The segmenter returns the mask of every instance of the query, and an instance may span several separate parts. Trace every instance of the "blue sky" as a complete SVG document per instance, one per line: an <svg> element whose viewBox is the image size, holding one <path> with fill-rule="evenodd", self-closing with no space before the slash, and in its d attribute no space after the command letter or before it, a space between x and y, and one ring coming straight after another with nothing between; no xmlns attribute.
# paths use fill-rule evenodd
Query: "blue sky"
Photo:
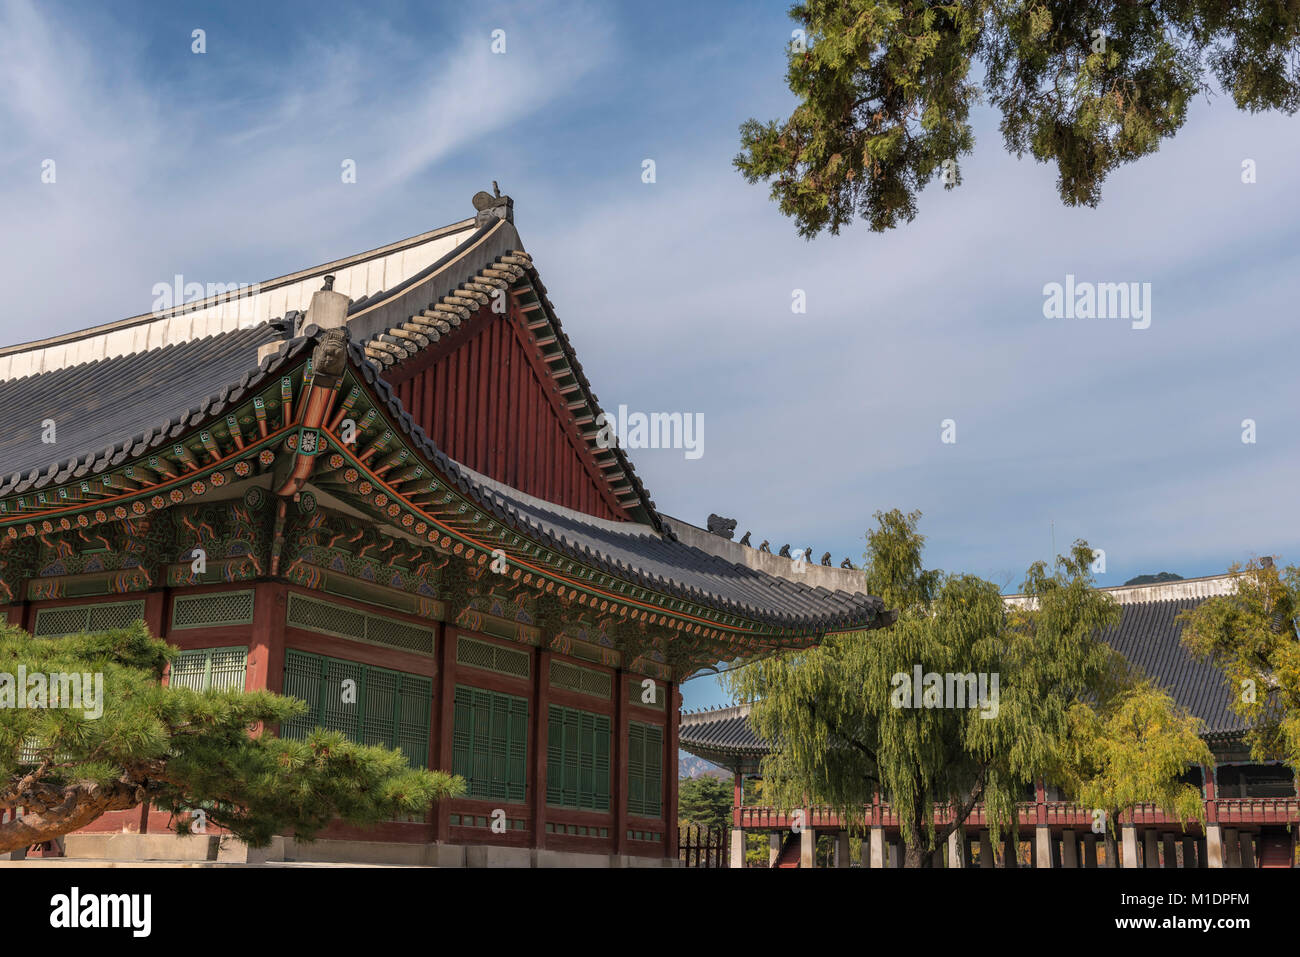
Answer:
<svg viewBox="0 0 1300 957"><path fill-rule="evenodd" d="M1004 154L992 111L976 111L976 154L963 160L961 188L925 190L916 222L881 236L860 226L809 242L731 167L741 121L788 113L783 48L792 28L782 3L688 4L36 4L0 0L0 279L6 290L0 341L15 343L148 311L156 281L255 282L466 218L471 194L496 180L516 201L516 221L604 407L704 413L705 456L642 449L633 460L661 509L700 525L711 511L738 518L740 533L858 559L876 509L922 509L931 565L980 574L1014 589L1028 564L1082 536L1107 553L1106 585L1149 571L1207 575L1259 553L1300 561L1296 302L1300 297L1300 118L1241 114L1223 97L1194 104L1188 125L1156 155L1111 175L1098 210L1062 208L1053 169ZM1151 328L1134 331L1126 321L1044 319L1043 286L1071 275L1092 282L1151 282ZM687 684L688 708L721 700L712 678ZM43 160L57 161L57 183L40 183ZM806 291L807 314L791 313L793 289ZM491 53L492 30L506 30L506 54ZM956 444L940 442L943 419L956 421ZM1255 160L1257 183L1241 183L1242 160ZM191 53L193 29L206 30L206 53ZM358 182L343 185L339 168L355 160ZM1256 420L1257 442L1241 442L1245 418ZM641 182L644 159L656 161L656 183Z"/></svg>

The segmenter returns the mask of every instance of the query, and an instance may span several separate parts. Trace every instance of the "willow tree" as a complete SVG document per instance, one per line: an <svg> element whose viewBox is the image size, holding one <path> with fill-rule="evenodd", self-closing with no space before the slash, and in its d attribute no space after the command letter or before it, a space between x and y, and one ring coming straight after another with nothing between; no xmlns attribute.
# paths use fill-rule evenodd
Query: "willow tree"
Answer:
<svg viewBox="0 0 1300 957"><path fill-rule="evenodd" d="M1096 206L1107 174L1154 151L1184 125L1191 101L1219 85L1241 110L1295 112L1300 105L1300 8L1288 2L1201 0L1029 2L1022 0L804 0L789 9L794 22L785 81L798 102L787 119L762 123L752 118L741 126L742 151L734 163L749 182L770 181L772 198L808 239L825 229L835 233L859 214L873 230L884 231L915 218L917 192L936 177L949 189L960 184L959 158L973 150L970 108L983 99L999 111L1005 150L1056 166L1059 197L1067 205Z"/></svg>
<svg viewBox="0 0 1300 957"><path fill-rule="evenodd" d="M1200 721L1186 712L1161 688L1137 672L1126 674L1108 695L1075 702L1069 713L1070 730L1064 747L1058 752L1059 761L1049 773L1073 800L1093 810L1093 831L1104 836L1108 867L1118 862L1117 841L1122 814L1143 803L1155 804L1169 817L1180 821L1197 820L1204 823L1205 813L1201 790L1183 776L1189 766L1213 764L1213 756L1199 733Z"/></svg>
<svg viewBox="0 0 1300 957"><path fill-rule="evenodd" d="M899 814L907 867L929 867L932 851L963 823L976 803L984 803L994 841L1006 827L1015 833L1016 805L1027 785L1051 765L1069 730L1069 709L1075 701L1114 680L1115 656L1095 636L1117 620L1118 609L1109 598L1091 587L1091 550L1081 541L1050 570L1041 562L1031 567L1023 587L1030 607L1008 614L998 586L978 578L923 568L924 536L917 531L920 513L876 513L878 527L868 533L864 587L898 613L888 629L830 637L820 646L749 663L729 676L733 692L752 703L751 724L773 747L763 763L764 780L776 802L792 808L813 799L833 806L848 820L859 820L862 807L877 794ZM948 824L935 828L935 810L947 806L955 811Z"/></svg>
<svg viewBox="0 0 1300 957"><path fill-rule="evenodd" d="M1300 568L1289 566L1282 572L1270 561L1253 560L1244 566L1234 564L1230 569L1236 587L1233 594L1209 598L1181 616L1184 643L1200 658L1217 662L1225 671L1225 690L1231 709L1248 723L1247 738L1255 761L1281 760L1300 772L1300 599Z"/></svg>
<svg viewBox="0 0 1300 957"><path fill-rule="evenodd" d="M411 768L401 751L353 743L340 734L317 729L304 740L285 740L267 734L249 735L251 725L273 726L305 712L305 702L264 691L199 691L160 685L165 665L177 650L150 635L139 621L130 628L99 634L40 639L8 626L0 629L0 811L10 812L0 827L0 852L18 850L77 830L109 811L130 809L144 802L176 814L177 830L186 832L199 809L206 824L218 825L254 846L266 845L274 834L289 833L308 841L335 818L363 826L426 810L437 799L463 793L463 781L445 773Z"/></svg>

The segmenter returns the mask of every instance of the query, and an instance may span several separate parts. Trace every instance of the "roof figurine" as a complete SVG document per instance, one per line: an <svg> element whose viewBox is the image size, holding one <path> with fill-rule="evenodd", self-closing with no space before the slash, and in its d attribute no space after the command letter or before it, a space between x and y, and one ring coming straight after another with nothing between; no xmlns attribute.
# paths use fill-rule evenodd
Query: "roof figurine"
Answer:
<svg viewBox="0 0 1300 957"><path fill-rule="evenodd" d="M508 196L503 196L495 179L493 184L493 194L481 190L472 197L472 204L477 212L475 220L476 225L490 225L493 219L502 219L513 224L513 200Z"/></svg>
<svg viewBox="0 0 1300 957"><path fill-rule="evenodd" d="M718 515L711 513L708 518L707 523L707 530L711 533L729 540L733 537L737 522L736 520L724 518Z"/></svg>

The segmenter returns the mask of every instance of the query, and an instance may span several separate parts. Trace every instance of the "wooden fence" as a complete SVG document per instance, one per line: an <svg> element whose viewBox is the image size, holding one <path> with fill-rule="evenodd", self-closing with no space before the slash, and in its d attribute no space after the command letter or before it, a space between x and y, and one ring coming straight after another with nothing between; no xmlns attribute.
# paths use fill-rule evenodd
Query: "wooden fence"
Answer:
<svg viewBox="0 0 1300 957"><path fill-rule="evenodd" d="M726 844L727 832L724 828L706 827L691 825L679 827L679 858L686 867L699 868L722 868L727 866L726 853Z"/></svg>

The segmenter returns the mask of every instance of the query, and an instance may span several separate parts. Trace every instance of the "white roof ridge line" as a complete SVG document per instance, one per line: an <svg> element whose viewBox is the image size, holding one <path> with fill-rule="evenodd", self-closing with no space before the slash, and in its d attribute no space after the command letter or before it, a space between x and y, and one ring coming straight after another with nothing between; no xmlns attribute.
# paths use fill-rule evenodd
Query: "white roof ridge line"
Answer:
<svg viewBox="0 0 1300 957"><path fill-rule="evenodd" d="M334 289L354 301L365 301L402 285L464 245L478 228L475 220L465 220L341 259L282 276L261 284L232 286L210 284L204 287L208 297L171 305L172 297L183 298L173 284L155 302L156 312L15 346L0 349L0 381L8 381L125 355L136 354L221 333L251 328L292 313L305 314L321 284L321 276L334 275Z"/></svg>
<svg viewBox="0 0 1300 957"><path fill-rule="evenodd" d="M194 301L181 303L163 311L144 313L50 337L7 346L0 346L0 357L67 344L112 332L128 329L141 324L200 310L295 283L337 269L345 268L424 243L439 237L475 228L475 220L471 218L335 260L240 287L237 291L228 291Z"/></svg>
<svg viewBox="0 0 1300 957"><path fill-rule="evenodd" d="M1153 601L1175 600L1219 596L1233 593L1235 580L1241 575L1225 572L1214 575L1140 584L1099 587L1095 590L1113 595L1120 604L1128 604ZM1021 605L1029 601L1023 593L1002 596L1005 603Z"/></svg>

